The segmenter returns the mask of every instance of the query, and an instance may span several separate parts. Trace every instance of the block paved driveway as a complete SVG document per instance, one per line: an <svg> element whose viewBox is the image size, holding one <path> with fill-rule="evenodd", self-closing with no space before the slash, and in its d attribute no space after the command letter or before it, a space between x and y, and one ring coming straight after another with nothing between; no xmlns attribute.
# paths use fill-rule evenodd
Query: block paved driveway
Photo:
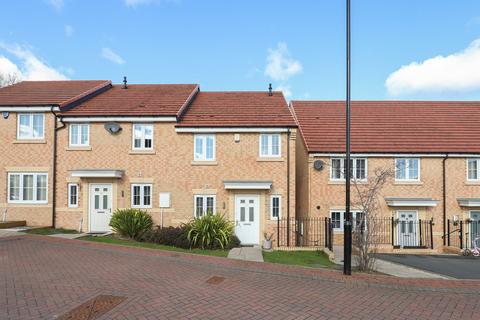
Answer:
<svg viewBox="0 0 480 320"><path fill-rule="evenodd" d="M346 279L339 271L311 269L168 252L38 236L27 235L0 239L0 319L53 319L100 294L122 296L127 299L101 317L103 319L318 319L480 319L480 281L464 281L403 279L385 276L358 274ZM224 281L216 285L205 282L213 276L225 277Z"/></svg>

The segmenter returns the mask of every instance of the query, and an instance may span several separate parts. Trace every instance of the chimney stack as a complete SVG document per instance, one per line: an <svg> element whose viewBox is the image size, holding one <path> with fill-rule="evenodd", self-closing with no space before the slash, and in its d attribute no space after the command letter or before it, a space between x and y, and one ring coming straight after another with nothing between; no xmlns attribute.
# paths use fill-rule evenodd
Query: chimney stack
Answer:
<svg viewBox="0 0 480 320"><path fill-rule="evenodd" d="M127 82L127 78L125 75L123 81L124 84L123 89L128 89Z"/></svg>
<svg viewBox="0 0 480 320"><path fill-rule="evenodd" d="M269 89L269 96L272 96L273 94L272 89L272 85L270 82L269 86L268 91Z"/></svg>

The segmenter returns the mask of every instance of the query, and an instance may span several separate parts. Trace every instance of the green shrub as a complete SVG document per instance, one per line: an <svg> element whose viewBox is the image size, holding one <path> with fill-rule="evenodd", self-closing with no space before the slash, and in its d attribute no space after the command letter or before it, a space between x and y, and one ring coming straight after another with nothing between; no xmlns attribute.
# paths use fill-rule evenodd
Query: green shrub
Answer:
<svg viewBox="0 0 480 320"><path fill-rule="evenodd" d="M151 230L153 223L151 216L145 211L140 210L136 209L120 209L115 211L111 218L110 225L116 233L124 237L137 240L141 238L147 231Z"/></svg>
<svg viewBox="0 0 480 320"><path fill-rule="evenodd" d="M156 243L159 244L173 246L186 249L191 249L190 242L187 237L187 232L184 226L180 227L163 227L165 228L158 227L148 231L142 236L139 240L146 242Z"/></svg>
<svg viewBox="0 0 480 320"><path fill-rule="evenodd" d="M195 219L185 225L185 228L187 232L187 237L192 247L199 247L203 249L227 249L234 232L234 227L232 223L226 219L224 215L208 213L203 216L203 217Z"/></svg>

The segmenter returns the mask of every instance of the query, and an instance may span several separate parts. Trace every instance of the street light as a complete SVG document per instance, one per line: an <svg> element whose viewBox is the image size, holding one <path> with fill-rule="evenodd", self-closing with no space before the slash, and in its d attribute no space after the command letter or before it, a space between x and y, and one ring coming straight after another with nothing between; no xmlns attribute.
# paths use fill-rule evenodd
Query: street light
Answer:
<svg viewBox="0 0 480 320"><path fill-rule="evenodd" d="M346 144L345 173L345 195L346 201L345 205L344 240L344 269L343 271L345 275L351 275L351 264L352 242L352 228L350 206L350 194L351 174L350 151L350 122L351 78L351 61L350 56L351 52L350 43L351 42L350 35L350 0L346 0Z"/></svg>

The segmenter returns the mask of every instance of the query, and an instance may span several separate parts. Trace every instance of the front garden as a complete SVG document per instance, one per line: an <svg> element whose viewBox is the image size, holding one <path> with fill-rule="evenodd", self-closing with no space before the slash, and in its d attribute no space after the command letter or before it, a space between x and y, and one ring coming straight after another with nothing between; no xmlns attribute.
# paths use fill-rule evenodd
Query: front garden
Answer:
<svg viewBox="0 0 480 320"><path fill-rule="evenodd" d="M122 209L115 212L111 218L110 225L116 234L102 237L90 236L82 237L83 240L139 247L191 253L225 257L228 255L228 250L239 246L240 242L234 234L234 225L223 215L207 213L203 217L194 219L189 222L177 227L154 227L152 218L147 212L137 209Z"/></svg>

